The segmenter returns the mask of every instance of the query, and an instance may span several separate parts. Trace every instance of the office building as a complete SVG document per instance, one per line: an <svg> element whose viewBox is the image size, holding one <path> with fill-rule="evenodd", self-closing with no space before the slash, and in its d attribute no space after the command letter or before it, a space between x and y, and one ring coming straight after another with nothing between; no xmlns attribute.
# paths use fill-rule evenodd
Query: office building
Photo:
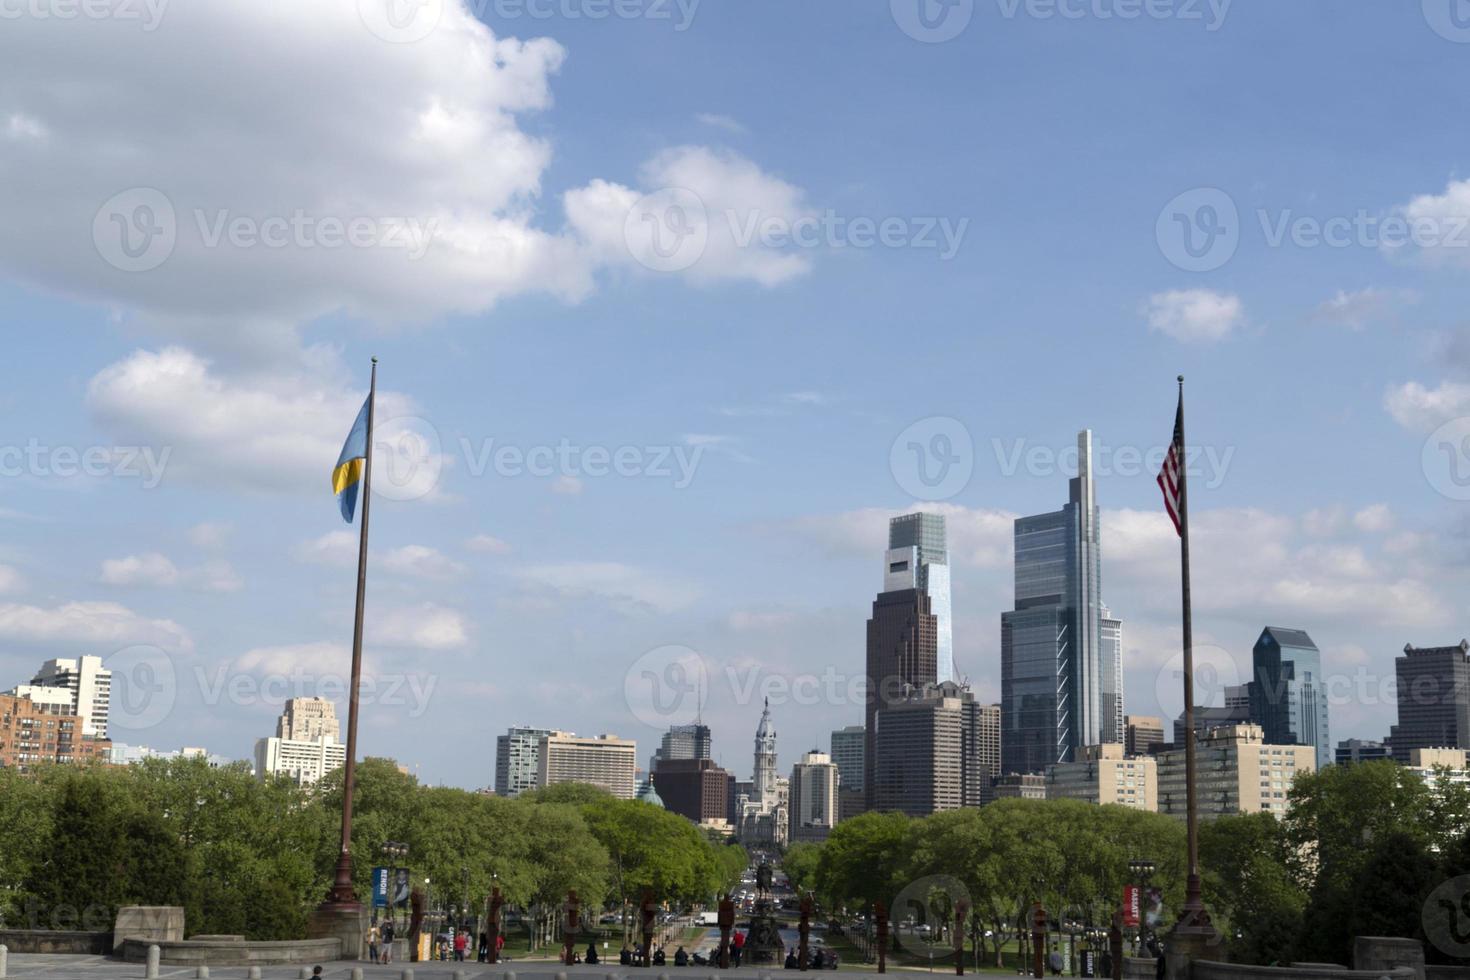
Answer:
<svg viewBox="0 0 1470 980"><path fill-rule="evenodd" d="M0 695L0 767L28 771L38 765L51 763L70 764L108 761L111 746L110 741L85 734L83 719L75 713L70 697L63 703L49 703L11 694Z"/></svg>
<svg viewBox="0 0 1470 980"><path fill-rule="evenodd" d="M1336 748L1335 759L1336 765L1350 765L1364 762L1379 761L1391 758L1389 748L1383 741L1354 739L1339 740Z"/></svg>
<svg viewBox="0 0 1470 980"><path fill-rule="evenodd" d="M1077 761L1050 765L1046 773L1046 799L1075 799L1094 804L1114 804L1154 812L1157 808L1157 778L1156 759L1144 756L1127 757L1121 743L1084 747L1081 751L1082 758Z"/></svg>
<svg viewBox="0 0 1470 980"><path fill-rule="evenodd" d="M1166 743L1162 718L1149 716L1129 715L1125 719L1125 738L1124 742L1125 754L1131 756L1150 755L1155 747Z"/></svg>
<svg viewBox="0 0 1470 980"><path fill-rule="evenodd" d="M977 705L976 714L975 743L973 753L967 753L972 757L979 784L979 801L982 805L995 799L992 792L994 780L1001 772L1001 706L997 704Z"/></svg>
<svg viewBox="0 0 1470 980"><path fill-rule="evenodd" d="M867 624L864 771L863 784L868 809L874 809L873 784L876 755L875 742L877 715L882 708L906 699L910 690L924 690L936 683L937 643L937 620L932 611L930 597L916 588L882 592L874 601L872 615Z"/></svg>
<svg viewBox="0 0 1470 980"><path fill-rule="evenodd" d="M552 730L513 725L504 735L498 736L496 744L495 795L506 797L514 797L538 787L541 739L552 734L563 734Z"/></svg>
<svg viewBox="0 0 1470 980"><path fill-rule="evenodd" d="M671 726L662 737L661 744L650 763L650 771L656 770L662 760L711 759L711 729L701 723L696 722L692 724Z"/></svg>
<svg viewBox="0 0 1470 980"><path fill-rule="evenodd" d="M1462 786L1470 783L1470 766L1467 762L1467 750L1446 748L1416 748L1410 751L1410 760L1407 768L1419 775L1431 789L1438 789L1444 786Z"/></svg>
<svg viewBox="0 0 1470 980"><path fill-rule="evenodd" d="M1227 814L1269 812L1281 817L1285 812L1289 790L1297 774L1316 770L1316 749L1312 746L1267 744L1261 727L1252 723L1213 729L1196 739L1197 802L1200 819L1212 819ZM1156 756L1159 812L1186 819L1186 751L1182 744Z"/></svg>
<svg viewBox="0 0 1470 980"><path fill-rule="evenodd" d="M1320 652L1305 630L1267 626L1253 648L1253 678L1249 686L1250 720L1262 727L1266 741L1271 744L1311 745L1315 750L1318 769L1334 763L1333 746L1329 739L1328 704Z"/></svg>
<svg viewBox="0 0 1470 980"><path fill-rule="evenodd" d="M113 742L109 749L107 761L114 766L136 765L150 759L170 760L199 758L204 759L210 768L216 769L235 764L235 760L217 754L209 753L206 749L198 747L184 747L177 750L157 750L147 746Z"/></svg>
<svg viewBox="0 0 1470 980"><path fill-rule="evenodd" d="M1100 737L1102 744L1122 744L1126 736L1122 664L1123 654L1123 622L1113 617L1106 605L1101 605L1099 616L1099 644L1098 649L1101 710Z"/></svg>
<svg viewBox="0 0 1470 980"><path fill-rule="evenodd" d="M994 773L985 757L987 739L983 732L987 706L978 703L969 689L951 682L945 682L920 690L912 689L876 713L875 758L868 795L871 810L902 812L916 816L967 806L980 806L985 800L984 787Z"/></svg>
<svg viewBox="0 0 1470 980"><path fill-rule="evenodd" d="M255 773L260 780L273 776L286 776L300 786L312 785L328 774L345 765L346 746L331 735L324 735L314 739L290 740L273 736L257 740L255 748Z"/></svg>
<svg viewBox="0 0 1470 980"><path fill-rule="evenodd" d="M36 674L30 684L10 691L11 696L28 697L38 703L57 703L59 689L66 691L74 713L82 720L82 734L101 739L108 738L111 691L111 671L102 666L102 658L95 656L83 656L78 658L46 660Z"/></svg>
<svg viewBox="0 0 1470 980"><path fill-rule="evenodd" d="M1250 684L1226 686L1224 693L1224 704L1220 706L1195 706L1193 713L1193 725L1195 734L1200 735L1214 729L1252 723ZM1179 747L1184 746L1185 730L1185 719L1182 712L1173 722L1173 745Z"/></svg>
<svg viewBox="0 0 1470 980"><path fill-rule="evenodd" d="M828 754L813 750L807 753L793 767L789 780L788 815L789 819L788 842L825 841L838 819L838 769Z"/></svg>
<svg viewBox="0 0 1470 980"><path fill-rule="evenodd" d="M665 808L681 815L697 824L728 823L729 801L727 797L730 774L708 758L660 759L658 768L650 774L652 785Z"/></svg>
<svg viewBox="0 0 1470 980"><path fill-rule="evenodd" d="M1047 799L1047 788L1045 773L1005 773L993 780L992 795L996 800L1016 798L1038 800Z"/></svg>
<svg viewBox="0 0 1470 980"><path fill-rule="evenodd" d="M565 732L551 732L539 738L537 786L547 787L563 783L585 783L605 790L620 799L634 799L638 787L636 742L611 735L584 737Z"/></svg>
<svg viewBox="0 0 1470 980"><path fill-rule="evenodd" d="M864 749L866 734L864 726L855 725L832 731L830 738L830 755L833 763L837 766L840 778L840 791L861 793L865 792L864 775Z"/></svg>
<svg viewBox="0 0 1470 980"><path fill-rule="evenodd" d="M1402 764L1408 765L1413 750L1417 748L1470 748L1470 642L1463 640L1456 646L1422 648L1406 645L1402 656L1395 660L1398 723L1392 726L1389 740L1393 758Z"/></svg>
<svg viewBox="0 0 1470 980"><path fill-rule="evenodd" d="M289 698L277 723L276 737L287 740L300 741L310 741L329 735L335 741L341 741L340 726L336 717L334 703L328 699L316 697Z"/></svg>
<svg viewBox="0 0 1470 980"><path fill-rule="evenodd" d="M953 659L952 606L945 517L939 514L913 513L890 519L884 591L888 592L915 589L930 597L930 610L936 619L936 681L958 680Z"/></svg>
<svg viewBox="0 0 1470 980"><path fill-rule="evenodd" d="M1101 743L1107 718L1119 714L1117 702L1104 700L1099 512L1094 492L1091 431L1083 431L1078 438L1078 475L1069 482L1069 502L1059 511L1015 520L1015 608L1002 614L1002 771L1042 773L1049 764L1075 760L1081 747ZM1109 678L1110 698L1121 699L1121 625L1117 626L1112 640L1119 664L1114 677Z"/></svg>

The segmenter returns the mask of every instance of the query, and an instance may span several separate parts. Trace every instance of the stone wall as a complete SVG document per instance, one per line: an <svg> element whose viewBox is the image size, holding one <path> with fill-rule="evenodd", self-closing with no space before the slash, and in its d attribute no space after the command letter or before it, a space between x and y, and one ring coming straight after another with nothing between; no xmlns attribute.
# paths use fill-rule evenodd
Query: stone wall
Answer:
<svg viewBox="0 0 1470 980"><path fill-rule="evenodd" d="M112 932L7 929L0 931L0 943L13 953L38 954L106 955L112 952Z"/></svg>
<svg viewBox="0 0 1470 980"><path fill-rule="evenodd" d="M219 967L311 963L324 963L341 959L341 942L336 938L307 940L244 942L232 940L195 940L168 942L130 938L122 943L121 957L128 962L145 962L149 945L158 945L160 949L160 962L165 965L194 967L201 966Z"/></svg>
<svg viewBox="0 0 1470 980"><path fill-rule="evenodd" d="M1290 967L1269 967L1209 961L1195 961L1191 969L1191 980L1384 980L1418 980L1413 968L1399 967L1383 971L1357 971L1324 966L1299 965Z"/></svg>
<svg viewBox="0 0 1470 980"><path fill-rule="evenodd" d="M161 942L178 941L184 939L184 908L171 906L130 906L118 909L113 932L113 953L120 951L125 940L132 938Z"/></svg>

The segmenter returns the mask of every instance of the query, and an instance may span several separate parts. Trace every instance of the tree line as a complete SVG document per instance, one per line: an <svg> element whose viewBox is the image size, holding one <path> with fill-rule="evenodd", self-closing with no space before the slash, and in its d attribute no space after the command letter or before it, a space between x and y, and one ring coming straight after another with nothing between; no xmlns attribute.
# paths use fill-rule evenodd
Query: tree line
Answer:
<svg viewBox="0 0 1470 980"><path fill-rule="evenodd" d="M1403 936L1424 941L1430 962L1453 962L1454 945L1436 927L1439 905L1453 901L1470 910L1470 877L1458 889L1453 880L1470 874L1470 788L1441 776L1431 783L1393 762L1374 762L1300 775L1292 786L1285 815L1242 814L1201 822L1200 855L1205 901L1232 961L1265 965L1305 961L1350 964L1355 935ZM1030 933L1033 903L1040 902L1053 924L1108 929L1127 884L1139 884L1128 866L1136 859L1154 863L1150 884L1162 891L1164 913L1157 931L1163 936L1182 906L1187 861L1184 822L1174 817L1111 805L1007 799L979 808L943 812L916 819L893 813L869 813L838 824L824 844L795 844L782 862L795 887L812 891L833 917L866 914L880 900L898 923L918 897L948 907L961 895L972 905L967 937L977 961L1001 965L1001 950Z"/></svg>
<svg viewBox="0 0 1470 980"><path fill-rule="evenodd" d="M199 759L150 759L134 767L50 766L28 775L0 768L0 922L10 928L110 930L118 906L183 905L188 933L239 934L260 941L304 936L307 914L327 895L340 845L341 771L306 789L286 779L256 780L245 763L216 769ZM419 783L387 760L369 758L357 766L353 832L354 880L360 899L370 899L372 867L396 863L411 869L413 887L425 892L432 907L464 906L478 909L495 886L529 926L553 921L569 890L575 890L590 914L610 906L636 906L644 888L676 908L707 901L736 882L748 859L740 847L713 839L682 817L641 801L621 800L588 785L562 785L510 799ZM382 850L387 841L407 844L408 857L390 862Z"/></svg>

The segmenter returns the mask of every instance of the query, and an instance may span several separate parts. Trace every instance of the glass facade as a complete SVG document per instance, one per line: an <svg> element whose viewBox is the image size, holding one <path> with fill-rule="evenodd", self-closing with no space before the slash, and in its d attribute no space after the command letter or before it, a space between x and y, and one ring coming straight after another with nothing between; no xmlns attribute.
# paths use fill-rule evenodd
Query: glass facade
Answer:
<svg viewBox="0 0 1470 980"><path fill-rule="evenodd" d="M956 679L954 666L950 574L948 563L946 522L943 514L915 513L893 518L890 523L888 574L911 572L911 578L904 584L930 596L932 612L938 622L937 649L937 680L942 682ZM895 552L909 551L910 567L895 569ZM891 590L898 586L887 584L884 590Z"/></svg>
<svg viewBox="0 0 1470 980"><path fill-rule="evenodd" d="M1335 758L1328 731L1328 708L1320 651L1305 631L1267 626L1253 649L1253 678L1249 693L1251 718L1261 726L1267 745L1305 745L1314 747L1318 768L1332 765Z"/></svg>
<svg viewBox="0 0 1470 980"><path fill-rule="evenodd" d="M1015 608L1002 617L1002 767L1005 772L1041 772L1049 764L1075 760L1079 747L1123 739L1121 622L1104 638L1100 577L1100 534L1092 471L1092 435L1086 430L1078 436L1078 476L1070 481L1069 503L1057 512L1018 519L1015 523Z"/></svg>

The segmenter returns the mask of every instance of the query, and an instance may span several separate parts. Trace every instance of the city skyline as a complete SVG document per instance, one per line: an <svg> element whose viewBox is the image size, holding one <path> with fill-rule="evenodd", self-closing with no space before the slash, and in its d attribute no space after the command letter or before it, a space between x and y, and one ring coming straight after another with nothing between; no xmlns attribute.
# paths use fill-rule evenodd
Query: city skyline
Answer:
<svg viewBox="0 0 1470 980"><path fill-rule="evenodd" d="M1172 724L1179 712L1178 546L1153 484L1181 373L1189 378L1196 642L1214 694L1251 680L1253 643L1268 623L1308 631L1321 652L1334 738L1382 739L1395 721L1395 661L1403 649L1453 646L1470 632L1461 597L1467 593L1470 383L1466 250L1453 241L1387 242L1391 222L1453 226L1470 212L1469 157L1455 127L1425 126L1340 51L1372 47L1436 118L1454 109L1466 51L1410 5L1236 4L1218 31L1185 20L1011 17L980 4L969 27L945 40L915 37L886 3L702 4L693 20L536 18L447 2L438 28L411 42L375 34L354 2L330 0L279 19L252 5L174 5L157 25L16 17L0 33L0 196L11 224L0 246L0 308L14 365L0 414L0 690L29 683L45 660L98 655L113 669L109 733L117 742L246 758L290 697L325 695L345 714L356 554L327 482L378 355L381 411L359 755L396 756L429 781L483 787L494 773L444 752L445 743L487 747L516 722L635 738L643 766L669 724L704 721L720 765L739 770L764 697L792 754L864 719L852 695L890 519L919 510L945 517L954 672L986 703L1001 701L1000 613L1012 608L1013 521L1060 505L1080 428L1092 429L1106 602L1122 624L1124 710ZM658 214L705 214L705 248L687 267L643 237ZM324 241L357 218L401 244L365 248ZM684 689L669 648L696 651L706 668L699 697ZM628 704L645 671L673 680L661 705ZM225 92L259 96L222 117L212 99ZM1179 81L1230 77L1229 98ZM771 235L816 227L816 244L779 243Z"/></svg>

